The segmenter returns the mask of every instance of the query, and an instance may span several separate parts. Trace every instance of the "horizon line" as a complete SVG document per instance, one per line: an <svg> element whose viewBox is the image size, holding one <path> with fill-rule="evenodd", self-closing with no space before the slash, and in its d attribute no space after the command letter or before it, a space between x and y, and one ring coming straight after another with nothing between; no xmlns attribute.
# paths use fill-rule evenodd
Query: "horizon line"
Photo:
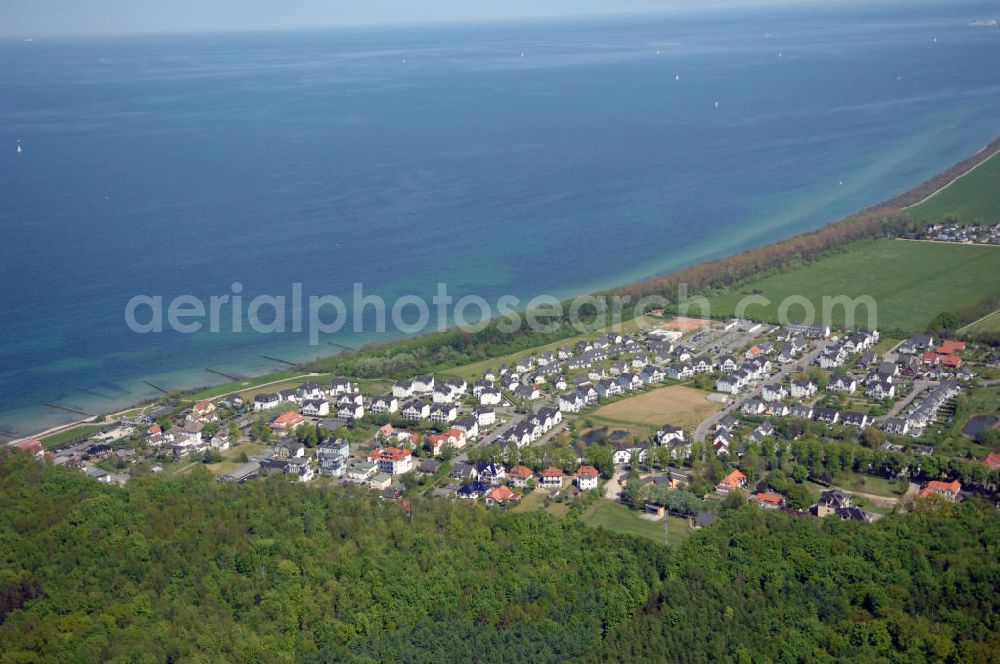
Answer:
<svg viewBox="0 0 1000 664"><path fill-rule="evenodd" d="M144 30L119 30L90 32L16 33L0 33L0 43L7 42L31 43L40 41L75 40L140 37L169 37L281 33L343 31L385 30L415 28L451 27L581 21L591 19L635 19L643 17L666 17L671 16L717 14L721 12L732 12L743 14L769 10L795 10L809 8L828 10L850 7L873 7L906 4L942 4L942 0L839 0L832 5L820 0L780 0L759 6L750 6L743 4L723 4L704 7L664 8L653 11L645 10L542 14L529 16L468 18L464 17L405 20L382 22L365 21L306 25L221 27L195 27L186 29Z"/></svg>

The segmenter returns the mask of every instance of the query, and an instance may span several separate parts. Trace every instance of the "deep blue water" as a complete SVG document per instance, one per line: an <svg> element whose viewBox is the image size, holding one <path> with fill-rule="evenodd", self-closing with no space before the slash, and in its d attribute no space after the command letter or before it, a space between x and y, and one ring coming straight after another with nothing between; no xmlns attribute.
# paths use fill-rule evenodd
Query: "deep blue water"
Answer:
<svg viewBox="0 0 1000 664"><path fill-rule="evenodd" d="M1000 132L1000 31L967 26L971 19L1000 14L995 3L958 3L896 7L813 9L451 27L0 43L0 430L28 433L73 418L41 404L54 400L97 412L151 393L143 377L171 388L211 383L206 366L246 374L278 367L258 357L263 353L298 359L329 353L333 346L309 347L301 336L256 334L136 335L124 325L123 308L132 295L226 294L234 280L245 284L245 294L287 294L293 282L303 282L306 294L347 294L355 281L381 294L431 293L435 282L447 281L453 294L567 295L619 284L812 228L904 190L973 152Z"/></svg>

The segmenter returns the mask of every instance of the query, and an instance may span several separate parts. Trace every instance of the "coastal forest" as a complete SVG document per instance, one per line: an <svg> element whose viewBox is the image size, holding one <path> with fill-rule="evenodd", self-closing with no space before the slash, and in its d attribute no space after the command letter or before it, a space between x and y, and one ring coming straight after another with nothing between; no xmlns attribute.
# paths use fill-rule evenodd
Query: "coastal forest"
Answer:
<svg viewBox="0 0 1000 664"><path fill-rule="evenodd" d="M77 471L39 464L22 454L2 451L0 463L0 662L326 662L673 661L804 662L809 661L990 662L1000 650L996 602L1000 595L1000 517L993 506L971 500L955 505L927 500L914 513L867 524L769 513L750 505L734 509L675 548L539 513L512 514L461 503L424 500L385 502L349 490L303 487L276 478L242 485L220 484L201 471L184 478L138 477L125 488L96 483Z"/></svg>

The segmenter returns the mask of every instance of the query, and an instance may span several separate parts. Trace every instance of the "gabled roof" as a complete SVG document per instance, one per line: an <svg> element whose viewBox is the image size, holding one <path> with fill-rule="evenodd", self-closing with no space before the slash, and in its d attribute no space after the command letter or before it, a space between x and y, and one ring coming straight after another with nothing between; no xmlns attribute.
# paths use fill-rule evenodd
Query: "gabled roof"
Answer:
<svg viewBox="0 0 1000 664"><path fill-rule="evenodd" d="M961 482L957 480L946 482L936 480L932 480L919 492L919 497L925 497L932 493L942 493L950 491L952 494L957 495L961 490Z"/></svg>
<svg viewBox="0 0 1000 664"><path fill-rule="evenodd" d="M498 502L506 502L512 500L516 500L520 498L519 494L514 493L511 489L503 485L494 488L487 492L486 498Z"/></svg>
<svg viewBox="0 0 1000 664"><path fill-rule="evenodd" d="M746 477L740 470L733 470L719 483L734 487L738 486L746 482Z"/></svg>
<svg viewBox="0 0 1000 664"><path fill-rule="evenodd" d="M758 501L756 502L779 506L783 504L785 499L783 495L767 492L761 492L763 493L758 493L751 496L751 500Z"/></svg>
<svg viewBox="0 0 1000 664"><path fill-rule="evenodd" d="M411 456L410 450L406 449L401 449L393 447L388 447L380 450L374 450L368 455L370 460L396 461L400 461Z"/></svg>
<svg viewBox="0 0 1000 664"><path fill-rule="evenodd" d="M511 469L508 474L510 478L519 479L530 479L533 475L533 471L529 468L523 465L518 465Z"/></svg>
<svg viewBox="0 0 1000 664"><path fill-rule="evenodd" d="M304 419L298 412L293 411L289 411L280 415L274 420L274 424L289 424L301 421Z"/></svg>

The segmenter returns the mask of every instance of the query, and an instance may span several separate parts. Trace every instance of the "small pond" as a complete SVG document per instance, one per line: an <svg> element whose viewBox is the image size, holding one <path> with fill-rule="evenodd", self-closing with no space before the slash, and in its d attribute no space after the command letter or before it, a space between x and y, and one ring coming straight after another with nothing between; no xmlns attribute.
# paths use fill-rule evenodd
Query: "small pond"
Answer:
<svg viewBox="0 0 1000 664"><path fill-rule="evenodd" d="M974 438L981 432L991 428L996 425L999 420L1000 422L1000 417L992 415L980 415L970 418L962 429L962 433L967 436Z"/></svg>
<svg viewBox="0 0 1000 664"><path fill-rule="evenodd" d="M629 432L625 430L616 430L609 432L608 427L591 429L580 437L588 445L599 444L603 442L608 442L612 443L620 441L628 437Z"/></svg>

